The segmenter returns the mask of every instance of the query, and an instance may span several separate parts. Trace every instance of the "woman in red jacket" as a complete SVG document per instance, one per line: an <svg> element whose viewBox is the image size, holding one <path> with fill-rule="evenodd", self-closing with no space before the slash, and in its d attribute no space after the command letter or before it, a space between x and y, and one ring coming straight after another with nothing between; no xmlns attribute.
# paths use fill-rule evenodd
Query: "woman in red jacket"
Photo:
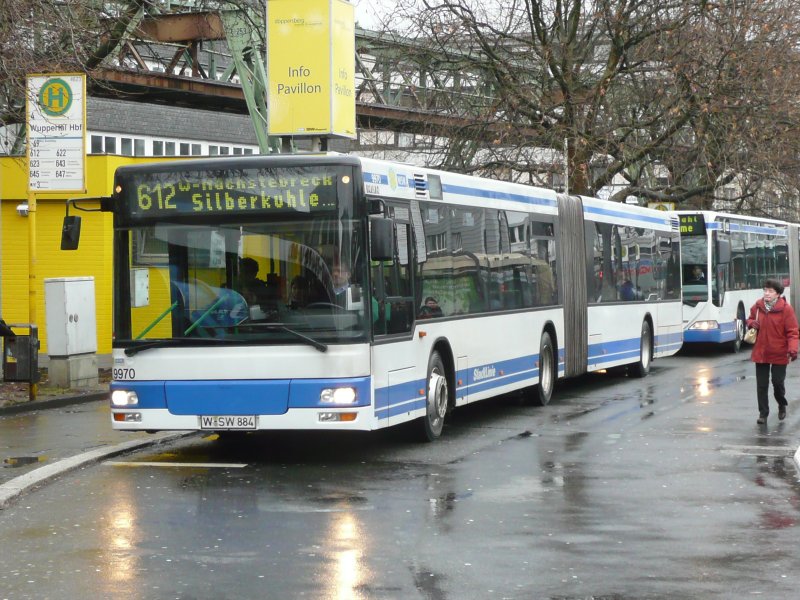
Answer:
<svg viewBox="0 0 800 600"><path fill-rule="evenodd" d="M757 424L765 424L769 411L768 391L771 372L774 395L779 407L779 420L785 419L787 405L784 382L788 363L797 359L798 353L798 322L793 309L781 295L784 289L783 285L775 279L767 279L764 283L763 298L758 300L751 308L747 325L758 330L758 336L752 351L751 360L756 363L756 382L759 413Z"/></svg>

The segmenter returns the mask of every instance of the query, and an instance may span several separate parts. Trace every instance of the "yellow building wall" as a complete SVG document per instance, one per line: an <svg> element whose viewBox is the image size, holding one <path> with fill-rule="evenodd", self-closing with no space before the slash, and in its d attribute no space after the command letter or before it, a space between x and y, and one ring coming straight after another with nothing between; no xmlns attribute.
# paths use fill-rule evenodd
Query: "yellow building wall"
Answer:
<svg viewBox="0 0 800 600"><path fill-rule="evenodd" d="M112 337L112 263L113 219L110 213L70 211L82 218L79 250L73 251L60 251L61 230L67 198L91 197L111 195L115 168L124 165L175 159L140 158L116 156L94 155L86 157L87 194L37 194L36 237L35 300L36 321L42 345L40 351L47 354L47 341L44 284L46 278L86 276L94 276L98 354L110 354ZM0 157L0 315L6 322L23 323L30 322L29 277L31 273L29 255L29 217L20 216L15 208L27 200L27 172L25 159L17 157Z"/></svg>

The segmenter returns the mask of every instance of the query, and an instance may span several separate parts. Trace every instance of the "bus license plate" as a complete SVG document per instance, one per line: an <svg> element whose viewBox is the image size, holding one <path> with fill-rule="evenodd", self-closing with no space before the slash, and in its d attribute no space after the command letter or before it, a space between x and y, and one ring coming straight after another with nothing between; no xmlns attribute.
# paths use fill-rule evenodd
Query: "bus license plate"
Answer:
<svg viewBox="0 0 800 600"><path fill-rule="evenodd" d="M200 416L200 429L219 430L256 430L256 415L214 415L212 416Z"/></svg>

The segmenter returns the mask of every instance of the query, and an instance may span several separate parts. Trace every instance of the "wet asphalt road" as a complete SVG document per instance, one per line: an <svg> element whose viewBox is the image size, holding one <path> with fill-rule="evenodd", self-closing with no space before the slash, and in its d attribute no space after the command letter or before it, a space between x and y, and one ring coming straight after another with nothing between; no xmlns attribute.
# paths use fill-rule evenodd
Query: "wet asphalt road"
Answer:
<svg viewBox="0 0 800 600"><path fill-rule="evenodd" d="M800 576L797 523L800 512L800 484L791 456L798 446L800 418L800 367L789 368L790 417L780 424L774 410L767 427L757 426L752 367L746 355L694 354L659 360L646 380L597 375L561 385L552 404L542 409L524 407L507 398L459 410L448 423L443 440L431 445L410 443L404 430L342 436L291 433L232 442L199 437L81 469L23 497L0 514L0 598L68 598L84 596L133 599L292 598L685 598L796 597ZM0 419L0 436L7 434L7 419Z"/></svg>
<svg viewBox="0 0 800 600"><path fill-rule="evenodd" d="M37 410L20 414L0 415L0 463L0 484L45 465L50 465L62 459L84 452L135 439L148 439L148 434L112 431L110 424L110 409L105 401L83 402Z"/></svg>

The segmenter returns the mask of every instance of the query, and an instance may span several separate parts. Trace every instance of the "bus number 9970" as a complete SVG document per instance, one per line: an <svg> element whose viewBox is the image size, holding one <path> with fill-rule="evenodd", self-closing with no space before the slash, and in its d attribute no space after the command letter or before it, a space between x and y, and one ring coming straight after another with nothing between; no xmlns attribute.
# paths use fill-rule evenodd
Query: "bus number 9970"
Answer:
<svg viewBox="0 0 800 600"><path fill-rule="evenodd" d="M114 380L126 380L135 379L135 369L129 368L114 368L112 371L112 376Z"/></svg>

